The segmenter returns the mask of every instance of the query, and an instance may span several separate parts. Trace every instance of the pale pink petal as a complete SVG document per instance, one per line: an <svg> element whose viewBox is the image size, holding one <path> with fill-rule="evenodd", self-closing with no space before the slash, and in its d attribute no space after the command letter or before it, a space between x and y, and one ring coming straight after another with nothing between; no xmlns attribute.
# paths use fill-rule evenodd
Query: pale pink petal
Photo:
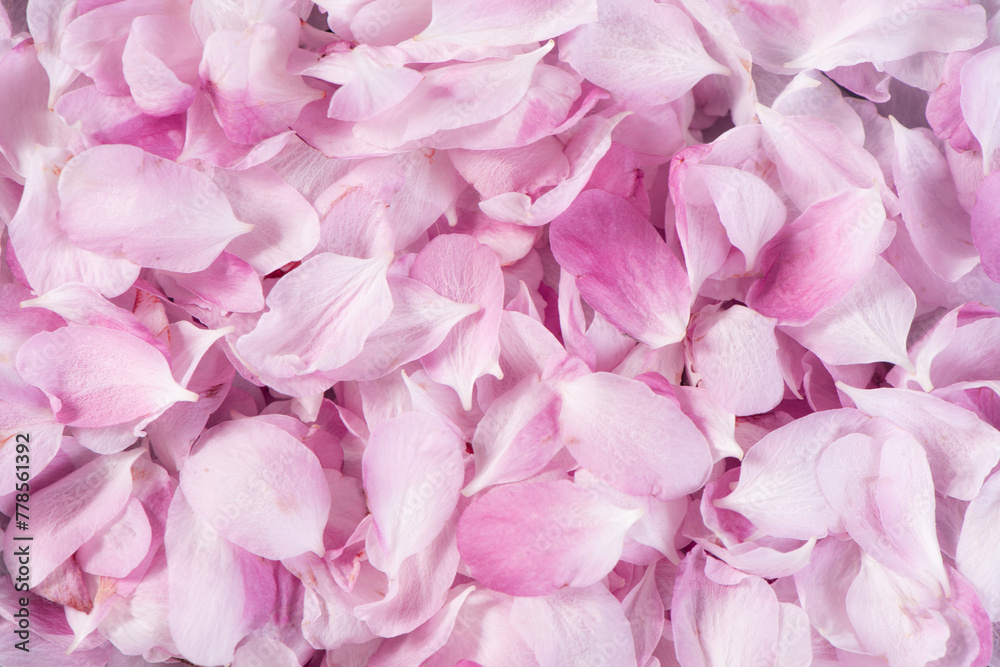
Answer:
<svg viewBox="0 0 1000 667"><path fill-rule="evenodd" d="M386 375L396 368L430 353L440 345L454 326L464 319L478 312L478 306L474 304L460 304L442 297L421 282L401 276L389 275L387 280L393 303L388 319L368 336L360 353L345 365L324 375L331 380L373 380Z"/></svg>
<svg viewBox="0 0 1000 667"><path fill-rule="evenodd" d="M273 612L276 590L272 565L226 540L188 504L182 491L178 489L174 495L168 513L165 537L170 632L181 655L195 664L210 665L227 664L232 661L237 645L250 631L263 624Z"/></svg>
<svg viewBox="0 0 1000 667"><path fill-rule="evenodd" d="M513 3L500 0L488 0L473 6L459 0L434 0L432 6L432 22L413 40L415 44L407 45L407 51L419 50L419 41L437 41L456 46L486 44L497 46L517 45L536 42L558 36L581 24L596 20L598 16L597 3L593 0L546 0L542 2L528 2L517 0Z"/></svg>
<svg viewBox="0 0 1000 667"><path fill-rule="evenodd" d="M865 553L861 553L861 569L846 595L846 608L855 629L867 653L883 656L889 664L924 664L945 655L949 629L948 624L937 610L932 608L936 602L936 595L919 582L897 575Z"/></svg>
<svg viewBox="0 0 1000 667"><path fill-rule="evenodd" d="M525 94L531 81L531 73L537 63L553 47L551 43L536 50L509 58L488 58L477 62L452 64L423 72L424 78L404 100L390 109L355 125L353 132L359 138L374 144L391 148L431 136L438 131L454 129L494 119L511 110Z"/></svg>
<svg viewBox="0 0 1000 667"><path fill-rule="evenodd" d="M947 567L951 590L950 604L940 611L950 626L950 635L945 656L936 662L930 663L931 667L947 667L952 664L974 667L980 667L997 658L993 650L995 642L993 627L981 601L981 597L971 583L953 568Z"/></svg>
<svg viewBox="0 0 1000 667"><path fill-rule="evenodd" d="M960 151L968 151L976 148L978 144L963 116L961 104L961 70L973 54L966 52L957 52L948 55L940 85L930 93L926 109L926 117L929 125L937 136L948 142L953 149Z"/></svg>
<svg viewBox="0 0 1000 667"><path fill-rule="evenodd" d="M972 134L978 141L982 151L983 173L987 174L993 171L997 157L996 152L1000 145L1000 91L992 74L1000 64L1000 47L993 47L971 57L961 69L961 87L960 100L962 113Z"/></svg>
<svg viewBox="0 0 1000 667"><path fill-rule="evenodd" d="M861 428L869 420L857 410L826 410L802 417L767 434L754 445L742 460L739 483L733 493L714 502L718 507L739 512L768 535L805 540L826 535L829 530L841 530L839 517L821 492L816 467L820 454L832 442Z"/></svg>
<svg viewBox="0 0 1000 667"><path fill-rule="evenodd" d="M274 667L300 667L301 663L295 651L287 645L276 639L262 636L255 636L239 646L235 652L231 667L257 667L264 661Z"/></svg>
<svg viewBox="0 0 1000 667"><path fill-rule="evenodd" d="M781 92L770 105L772 110L786 117L793 116L810 116L827 122L841 129L852 142L863 146L865 139L863 123L857 112L846 102L839 89L831 80L814 70L807 70L796 75Z"/></svg>
<svg viewBox="0 0 1000 667"><path fill-rule="evenodd" d="M300 76L289 74L286 64L294 45L288 43L272 24L254 23L243 31L217 30L205 40L203 58L199 69L202 85L211 98L217 119L230 140L237 143L253 144L287 130L295 121L305 105L324 96L325 92L309 87Z"/></svg>
<svg viewBox="0 0 1000 667"><path fill-rule="evenodd" d="M233 239L226 247L227 251L249 263L261 275L266 275L293 261L299 261L314 249L319 239L319 217L308 201L268 166L258 165L241 171L217 170L213 176L213 181L227 197L237 218L254 226L252 230Z"/></svg>
<svg viewBox="0 0 1000 667"><path fill-rule="evenodd" d="M502 313L499 334L501 352L499 362L503 375L501 379L491 376L484 376L477 380L477 394L479 405L486 409L497 397L514 387L525 378L534 374L541 375L549 361L567 356L565 350L552 333L540 322L522 313L506 310Z"/></svg>
<svg viewBox="0 0 1000 667"><path fill-rule="evenodd" d="M850 189L812 204L793 222L782 229L762 251L759 262L764 276L753 284L747 294L747 304L764 315L778 319L780 324L802 325L808 322L821 311L839 301L874 265L879 237L885 218L885 212L875 189Z"/></svg>
<svg viewBox="0 0 1000 667"><path fill-rule="evenodd" d="M109 257L81 248L70 241L57 221L60 211L57 187L60 180L58 174L71 156L64 148L37 149L32 157L22 197L16 214L8 224L9 244L16 251L17 262L30 286L39 294L65 283L80 282L88 285L110 298L126 291L139 275L139 267L129 260L119 257Z"/></svg>
<svg viewBox="0 0 1000 667"><path fill-rule="evenodd" d="M41 295L34 299L23 301L21 305L25 308L43 308L53 312L72 324L100 327L128 333L148 343L166 355L168 351L167 346L158 338L130 312L116 306L90 287L77 283L66 283Z"/></svg>
<svg viewBox="0 0 1000 667"><path fill-rule="evenodd" d="M19 485L25 481L34 479L45 469L57 454L61 443L64 426L55 422L51 410L47 408L25 406L0 400L0 442L6 443L0 450L0 481L0 495L6 495L14 492ZM19 445L26 445L30 454L26 469L16 467L24 464L23 458L19 464L17 457L25 449ZM17 479L27 471L27 478Z"/></svg>
<svg viewBox="0 0 1000 667"><path fill-rule="evenodd" d="M23 309L19 304L32 295L29 290L17 284L0 284L0 356L0 387L2 391L3 399L29 406L42 406L46 404L46 399L41 391L27 382L17 373L15 361L18 351L24 343L37 333L44 331L53 331L64 325L61 316L41 309Z"/></svg>
<svg viewBox="0 0 1000 667"><path fill-rule="evenodd" d="M974 413L931 395L905 389L886 388L862 390L838 382L838 388L847 394L861 410L874 417L885 417L911 433L924 447L933 475L935 489L940 493L964 500L970 500L978 494L985 478L1000 459L1000 433L977 417Z"/></svg>
<svg viewBox="0 0 1000 667"><path fill-rule="evenodd" d="M122 71L132 96L139 108L149 115L160 117L184 112L191 104L197 91L197 63L202 53L187 16L141 16L133 20L122 54Z"/></svg>
<svg viewBox="0 0 1000 667"><path fill-rule="evenodd" d="M428 547L441 531L457 504L464 475L463 442L444 423L428 415L415 412L406 412L395 418L380 422L373 428L362 461L363 478L368 504L373 517L376 534L388 560L389 573L393 574L404 559Z"/></svg>
<svg viewBox="0 0 1000 667"><path fill-rule="evenodd" d="M333 3L325 0L325 4L334 6L329 7L328 24L335 33L346 37L350 35L358 42L379 45L392 45L411 38L428 25L431 19L432 7L432 0L416 0L402 4L395 3L394 0L363 0L364 4L358 9L346 29L338 27L339 23L335 17L342 9L335 5L354 4L357 0L347 2Z"/></svg>
<svg viewBox="0 0 1000 667"><path fill-rule="evenodd" d="M236 347L240 354L262 373L279 377L287 377L336 368L349 361L361 351L366 337L384 322L391 311L391 297L386 279L388 258L384 256L366 260L324 253L311 258L280 279L271 290L266 300L269 310L262 316L254 330L238 339Z"/></svg>
<svg viewBox="0 0 1000 667"><path fill-rule="evenodd" d="M959 572L974 586L989 617L995 622L1000 621L1000 562L995 556L995 545L1000 533L1000 475L994 474L985 482L979 495L971 501L966 509L958 542L955 562Z"/></svg>
<svg viewBox="0 0 1000 667"><path fill-rule="evenodd" d="M198 396L182 387L173 380L167 361L157 349L130 334L105 328L86 326L72 326L48 333L38 334L23 345L18 354L18 371L21 376L45 392L58 421L71 426L98 427L120 424L160 412L178 401L196 401Z"/></svg>
<svg viewBox="0 0 1000 667"><path fill-rule="evenodd" d="M654 349L681 340L686 332L690 296L687 278L680 263L650 223L624 199L600 190L588 190L581 194L550 226L550 237L553 254L562 267L577 278L577 284L584 299L617 327Z"/></svg>
<svg viewBox="0 0 1000 667"><path fill-rule="evenodd" d="M180 469L180 485L192 509L219 534L250 552L274 560L293 557L309 551L319 554L325 553L322 537L330 506L330 493L318 459L297 439L261 418L250 418L223 423L204 433Z"/></svg>
<svg viewBox="0 0 1000 667"><path fill-rule="evenodd" d="M543 469L562 446L559 432L560 396L546 383L540 383L536 376L530 376L492 402L477 427L472 443L475 466L475 476L463 490L463 495L470 496L491 485L519 481L529 478Z"/></svg>
<svg viewBox="0 0 1000 667"><path fill-rule="evenodd" d="M441 609L429 620L411 633L383 642L367 663L372 667L404 667L411 664L422 663L446 643L455 627L457 618L462 606L471 593L476 590L474 586L455 587L449 595L449 599Z"/></svg>
<svg viewBox="0 0 1000 667"><path fill-rule="evenodd" d="M462 515L458 525L458 544L462 558L478 581L489 588L514 595L533 596L551 594L565 586L585 587L600 581L620 558L625 533L641 514L641 510L623 510L566 480L534 480L496 487L475 499Z"/></svg>
<svg viewBox="0 0 1000 667"><path fill-rule="evenodd" d="M498 334L503 304L503 278L496 255L487 247L463 235L445 234L435 238L418 254L410 273L410 277L424 283L442 296L458 303L474 304L480 307L480 311L467 317L454 326L439 347L422 358L423 367L432 379L455 389L465 410L471 409L473 387L477 378L487 373L499 376L499 349Z"/></svg>
<svg viewBox="0 0 1000 667"><path fill-rule="evenodd" d="M81 546L75 556L82 570L91 574L106 577L124 578L145 558L150 547L152 534L149 520L139 500L133 497L128 501L120 514L105 526L93 537Z"/></svg>
<svg viewBox="0 0 1000 667"><path fill-rule="evenodd" d="M563 589L545 597L519 597L514 599L511 609L513 624L527 645L533 649L538 665L600 664L609 667L633 667L637 665L631 630L620 603L604 586L596 585L588 588L573 588Z"/></svg>
<svg viewBox="0 0 1000 667"><path fill-rule="evenodd" d="M744 575L723 564L717 565L737 581L722 583L709 576L705 553L697 546L680 564L670 606L673 637L678 659L684 666L699 667L746 664L762 655L775 655L779 637L779 604L775 594L762 578Z"/></svg>
<svg viewBox="0 0 1000 667"><path fill-rule="evenodd" d="M681 497L700 488L709 475L711 456L707 441L698 429L673 401L655 393L641 382L607 373L594 373L558 386L563 400L561 417L563 438L568 450L581 464L621 490L634 495L652 495L664 501Z"/></svg>
<svg viewBox="0 0 1000 667"><path fill-rule="evenodd" d="M34 42L34 49L48 76L50 89L48 100L48 107L52 106L65 89L80 74L75 68L60 57L61 45L66 26L77 17L77 3L70 0L43 0L30 3L30 7L25 7L25 18Z"/></svg>
<svg viewBox="0 0 1000 667"><path fill-rule="evenodd" d="M180 305L193 305L203 308L218 308L221 312L254 313L264 308L264 297L259 277L250 264L224 250L205 270L188 273L157 271L157 281L174 302Z"/></svg>
<svg viewBox="0 0 1000 667"><path fill-rule="evenodd" d="M847 188L870 188L876 184L887 210L894 205L894 196L885 189L884 178L878 163L874 157L853 141L839 128L825 121L808 116L786 116L758 104L757 109L763 131L762 144L777 167L781 182L793 204L803 211L818 201L827 199Z"/></svg>
<svg viewBox="0 0 1000 667"><path fill-rule="evenodd" d="M131 466L145 451L138 449L99 457L31 495L30 501L29 528L27 532L10 529L4 535L4 553L6 566L10 572L18 572L17 549L26 543L14 538L30 535L30 565L27 583L30 588L39 583L118 515L127 502L132 489Z"/></svg>
<svg viewBox="0 0 1000 667"><path fill-rule="evenodd" d="M849 289L843 298L819 313L807 324L800 327L784 325L781 329L828 364L841 365L883 361L905 366L910 365L906 342L916 309L916 299L914 294L891 265L878 257L873 268Z"/></svg>
<svg viewBox="0 0 1000 667"><path fill-rule="evenodd" d="M489 151L454 149L448 153L457 170L479 193L484 200L508 192L521 192L533 197L540 195L547 188L556 185L569 175L569 163L563 152L563 146L555 137L549 137L523 147Z"/></svg>
<svg viewBox="0 0 1000 667"><path fill-rule="evenodd" d="M758 253L786 222L786 208L780 199L766 183L752 173L729 167L698 163L690 167L690 173L701 177L718 211L719 218L731 243L743 253L746 259L747 270L752 270L756 264Z"/></svg>
<svg viewBox="0 0 1000 667"><path fill-rule="evenodd" d="M775 334L775 321L741 305L736 305L724 310L716 308L705 309L693 329L691 351L694 362L693 370L701 376L701 384L724 409L738 416L743 416L767 412L776 406L784 396L785 384L777 358L778 343Z"/></svg>
<svg viewBox="0 0 1000 667"><path fill-rule="evenodd" d="M970 271L979 261L979 253L973 243L969 215L961 206L948 164L929 136L929 132L906 128L891 118L897 153L893 165L893 175L900 202L902 217L915 247L929 267L944 280L954 282Z"/></svg>
<svg viewBox="0 0 1000 667"><path fill-rule="evenodd" d="M456 543L454 516L427 547L403 561L398 570L398 574L390 578L385 597L369 603L356 606L353 613L363 621L379 636L391 637L410 632L430 619L444 605L459 567L460 559ZM369 557L374 557L371 538L367 544ZM380 586L376 591L380 596L385 587ZM380 547L375 542L374 551Z"/></svg>
<svg viewBox="0 0 1000 667"><path fill-rule="evenodd" d="M649 105L668 103L684 94L704 77L713 74L729 75L729 69L713 60L705 51L690 20L680 9L648 0L637 2L621 2L606 0L598 4L598 20L575 29L559 39L559 56L590 81L632 102Z"/></svg>
<svg viewBox="0 0 1000 667"><path fill-rule="evenodd" d="M999 172L994 172L983 180L976 193L975 203L972 209L971 222L972 238L975 244L975 248L981 255L983 270L995 282L1000 280L1000 234L997 230L997 221L1000 217L1000 177Z"/></svg>
<svg viewBox="0 0 1000 667"><path fill-rule="evenodd" d="M630 624L635 647L635 652L638 665L646 665L662 636L665 617L664 601L658 590L655 579L656 566L648 566L641 580L622 600L622 608Z"/></svg>
<svg viewBox="0 0 1000 667"><path fill-rule="evenodd" d="M861 641L848 613L846 605L846 597L860 570L862 551L855 542L831 537L818 541L807 566L794 574L794 582L802 607L807 613L812 624L819 634L836 647L851 651L863 652Z"/></svg>
<svg viewBox="0 0 1000 667"><path fill-rule="evenodd" d="M127 145L96 146L70 160L63 169L59 182L60 209L57 221L70 240L80 247L108 257L124 257L140 265L183 272L199 271L208 267L230 240L249 231L251 226L238 220L221 191L204 174ZM108 173L123 174L112 189L105 187Z"/></svg>
<svg viewBox="0 0 1000 667"><path fill-rule="evenodd" d="M570 164L569 176L558 185L534 200L524 193L510 192L495 196L480 203L481 210L496 220L534 226L539 226L549 223L566 210L586 185L598 163L611 147L611 133L628 114L623 112L607 119L598 115L589 116L575 125L566 140L564 153Z"/></svg>
<svg viewBox="0 0 1000 667"><path fill-rule="evenodd" d="M302 70L302 74L341 85L331 97L328 112L330 118L348 121L360 121L386 110L399 103L408 96L424 77L419 71L405 66L406 55L394 46L372 47L367 44L360 44L349 51L332 53L324 57L317 63Z"/></svg>

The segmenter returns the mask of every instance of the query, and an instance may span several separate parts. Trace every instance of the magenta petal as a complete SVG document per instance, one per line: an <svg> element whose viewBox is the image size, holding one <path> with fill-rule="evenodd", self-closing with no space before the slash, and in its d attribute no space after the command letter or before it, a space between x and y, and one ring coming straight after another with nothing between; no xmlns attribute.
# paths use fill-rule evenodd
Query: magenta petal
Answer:
<svg viewBox="0 0 1000 667"><path fill-rule="evenodd" d="M329 513L330 492L317 457L296 438L260 418L226 422L204 433L182 466L180 487L194 511L225 538L250 552L272 560L294 557L306 552L325 553L322 537Z"/></svg>
<svg viewBox="0 0 1000 667"><path fill-rule="evenodd" d="M458 544L462 558L478 581L489 588L513 595L527 596L548 595L566 586L585 587L600 581L620 558L625 534L642 511L621 509L567 480L534 480L496 487L475 499L462 515L458 525Z"/></svg>
<svg viewBox="0 0 1000 667"><path fill-rule="evenodd" d="M760 259L763 277L752 285L747 294L747 304L764 315L778 319L780 324L804 325L821 311L843 297L874 265L880 232L885 221L885 212L876 190L848 189L811 205L795 220L782 229L762 251Z"/></svg>
<svg viewBox="0 0 1000 667"><path fill-rule="evenodd" d="M700 488L708 476L711 466L711 454L705 437L672 400L655 393L640 381L606 373L595 373L563 384L559 387L562 398L562 437L568 450L581 464L624 492L639 496L652 495L662 500L679 498Z"/></svg>
<svg viewBox="0 0 1000 667"><path fill-rule="evenodd" d="M18 372L25 379L45 391L58 421L72 426L99 427L120 424L160 412L178 401L196 401L198 396L180 386L172 376L167 361L159 351L147 343L125 332L90 326L71 326L52 332L38 334L23 345L18 355Z"/></svg>
<svg viewBox="0 0 1000 667"><path fill-rule="evenodd" d="M575 276L583 298L617 327L654 349L683 339L687 324L690 289L683 267L650 223L624 199L600 190L588 190L581 194L550 226L550 238L554 255L561 266Z"/></svg>

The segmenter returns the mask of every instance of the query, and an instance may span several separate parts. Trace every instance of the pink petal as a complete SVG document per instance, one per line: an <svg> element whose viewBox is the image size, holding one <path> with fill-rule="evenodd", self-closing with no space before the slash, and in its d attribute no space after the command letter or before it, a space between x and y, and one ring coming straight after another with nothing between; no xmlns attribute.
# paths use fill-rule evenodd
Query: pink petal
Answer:
<svg viewBox="0 0 1000 667"><path fill-rule="evenodd" d="M210 266L203 270L189 273L180 273L164 271L157 272L157 280L168 295L177 303L181 305L191 304L206 308L216 307L223 312L254 313L264 308L264 297L258 275L250 265L229 252L223 251Z"/></svg>
<svg viewBox="0 0 1000 667"><path fill-rule="evenodd" d="M170 632L181 655L192 663L206 665L227 664L232 661L238 642L256 627L263 624L273 611L276 590L272 565L226 540L188 504L182 491L178 489L170 505L166 528L165 541L169 598L168 602Z"/></svg>
<svg viewBox="0 0 1000 667"><path fill-rule="evenodd" d="M511 611L514 626L527 644L533 649L535 658L540 665L597 664L609 667L635 667L637 663L629 623L618 600L604 586L596 585L591 587L562 589L546 597L520 597L514 599Z"/></svg>
<svg viewBox="0 0 1000 667"><path fill-rule="evenodd" d="M747 270L752 270L756 263L758 254L767 242L784 226L786 219L786 208L780 199L766 183L754 174L733 168L702 163L691 165L689 173L701 177L718 211L719 218L731 243L743 253L746 259Z"/></svg>
<svg viewBox="0 0 1000 667"><path fill-rule="evenodd" d="M600 581L620 558L625 533L641 514L640 510L625 510L618 508L567 480L534 480L496 487L475 499L462 515L458 525L459 552L475 578L484 586L513 595L529 596L548 595L565 586L586 587Z"/></svg>
<svg viewBox="0 0 1000 667"><path fill-rule="evenodd" d="M474 586L467 586L463 588L456 587L449 594L450 599L446 603L431 619L411 633L385 641L372 656L367 664L373 667L393 667L422 662L430 657L447 642L455 626L458 615L464 603L471 593L476 590Z"/></svg>
<svg viewBox="0 0 1000 667"><path fill-rule="evenodd" d="M859 408L871 416L889 419L912 434L924 446L933 476L935 489L940 493L964 500L970 500L978 494L985 478L1000 459L1000 433L977 417L974 413L931 395L905 389L889 388L862 390L838 382L838 388L849 396Z"/></svg>
<svg viewBox="0 0 1000 667"><path fill-rule="evenodd" d="M176 402L197 400L197 395L185 389L174 381L166 360L154 347L125 332L89 326L72 326L49 333L38 334L24 344L18 354L18 371L21 376L45 392L58 421L71 426L98 427L119 424L160 412Z"/></svg>
<svg viewBox="0 0 1000 667"><path fill-rule="evenodd" d="M217 119L230 140L237 143L254 144L287 130L295 121L305 105L324 96L324 92L310 87L300 77L288 73L286 64L294 45L287 43L273 25L266 23L253 23L245 31L217 30L205 40L203 56L199 71L203 86L211 98Z"/></svg>
<svg viewBox="0 0 1000 667"><path fill-rule="evenodd" d="M386 375L400 366L429 354L441 344L455 325L479 311L475 304L459 304L441 296L422 283L402 276L389 275L388 282L393 304L388 319L368 336L361 352L345 365L326 374L329 379L373 380Z"/></svg>
<svg viewBox="0 0 1000 667"><path fill-rule="evenodd" d="M328 112L330 118L348 121L364 120L390 108L404 100L425 77L419 72L405 66L406 58L405 53L393 46L373 47L366 44L360 44L350 51L342 53L333 52L301 72L306 75L342 85L331 96Z"/></svg>
<svg viewBox="0 0 1000 667"><path fill-rule="evenodd" d="M979 262L979 253L973 244L968 213L961 206L947 161L928 136L928 132L907 129L892 118L896 149L893 172L896 189L899 194L903 220L915 247L930 268L945 281L954 282L970 271Z"/></svg>
<svg viewBox="0 0 1000 667"><path fill-rule="evenodd" d="M365 260L324 253L311 258L279 280L271 290L266 300L269 310L262 316L254 330L238 339L236 347L240 354L262 373L279 377L307 374L319 370L328 370L341 366L361 352L366 337L385 321L391 311L391 297L386 279L387 257L383 256Z"/></svg>
<svg viewBox="0 0 1000 667"><path fill-rule="evenodd" d="M322 537L330 506L330 493L318 459L301 442L281 429L257 417L224 423L204 433L181 468L180 486L192 509L220 535L250 552L272 560L293 557L309 551L319 554L325 553Z"/></svg>
<svg viewBox="0 0 1000 667"><path fill-rule="evenodd" d="M47 408L33 407L7 402L0 400L0 442L7 443L0 450L0 469L0 495L6 495L14 492L23 481L16 476L26 471L16 466L25 464L18 462L18 445L27 444L30 453L27 471L29 480L35 479L49 464L57 454L62 440L64 426L54 421L51 410Z"/></svg>
<svg viewBox="0 0 1000 667"><path fill-rule="evenodd" d="M257 667L262 660L267 660L269 665L276 667L300 667L301 663L295 651L287 645L275 639L262 636L257 636L240 645L235 652L231 667Z"/></svg>
<svg viewBox="0 0 1000 667"><path fill-rule="evenodd" d="M701 384L724 409L738 416L743 416L768 412L778 404L784 396L785 384L776 355L778 348L773 319L762 316L750 309L739 304L727 309L706 309L693 329L691 350L694 361L694 369L701 377Z"/></svg>
<svg viewBox="0 0 1000 667"><path fill-rule="evenodd" d="M498 46L519 45L553 38L581 24L596 20L598 16L597 3L592 0L548 0L538 3L516 0L514 4L497 0L488 0L473 6L458 0L433 0L432 22L413 40L416 44L407 46L408 52L419 48L419 41L437 41L456 46L486 44Z"/></svg>
<svg viewBox="0 0 1000 667"><path fill-rule="evenodd" d="M814 203L831 198L846 188L870 188L877 183L887 209L894 203L894 196L886 192L882 172L873 156L847 137L839 128L825 121L808 116L785 116L758 104L757 110L763 130L763 146L777 167L781 182L792 202L803 212Z"/></svg>
<svg viewBox="0 0 1000 667"><path fill-rule="evenodd" d="M355 125L353 131L358 138L388 148L400 146L408 142L429 137L438 131L454 129L492 120L511 110L525 94L531 81L531 73L538 61L553 47L549 44L533 51L509 58L488 58L477 62L452 64L424 72L424 78L407 98L390 109Z"/></svg>
<svg viewBox="0 0 1000 667"><path fill-rule="evenodd" d="M167 346L158 338L130 312L118 307L103 297L93 288L77 283L66 283L35 298L21 302L23 308L43 308L53 312L72 324L105 328L128 333L148 343L165 355L169 354Z"/></svg>
<svg viewBox="0 0 1000 667"><path fill-rule="evenodd" d="M995 172L983 180L976 193L975 203L972 209L971 224L971 232L975 247L981 255L983 269L988 277L996 282L1000 279L1000 235L997 231L997 221L1000 217L1000 176Z"/></svg>
<svg viewBox="0 0 1000 667"><path fill-rule="evenodd" d="M239 171L217 170L212 179L229 200L238 219L253 225L252 230L233 239L225 249L250 264L261 276L266 275L293 261L299 261L314 249L319 239L319 219L315 210L299 193L269 167L260 165Z"/></svg>
<svg viewBox="0 0 1000 667"><path fill-rule="evenodd" d="M185 111L191 104L197 91L197 63L200 56L200 46L191 28L188 18L183 16L162 16L141 16L133 20L122 54L122 73L135 102L146 114L159 117L173 115Z"/></svg>
<svg viewBox="0 0 1000 667"><path fill-rule="evenodd" d="M182 272L198 271L207 268L230 240L251 230L251 226L237 220L221 191L205 176L197 171L147 153L133 146L109 145L93 147L66 163L59 181L59 195L62 202L58 222L70 240L82 248L110 257L123 256L140 265ZM112 190L103 187L108 172L124 174Z"/></svg>
<svg viewBox="0 0 1000 667"><path fill-rule="evenodd" d="M802 417L765 435L747 453L740 468L740 482L731 494L714 502L718 507L739 512L768 535L803 540L824 536L830 530L840 530L840 518L821 492L816 467L820 454L833 441L859 430L868 420L856 410L827 410Z"/></svg>
<svg viewBox="0 0 1000 667"><path fill-rule="evenodd" d="M140 502L134 497L129 499L119 516L107 524L93 537L81 546L75 556L82 570L91 574L106 577L122 578L128 575L146 556L151 544L151 533L150 522Z"/></svg>
<svg viewBox="0 0 1000 667"><path fill-rule="evenodd" d="M368 502L379 541L388 559L389 573L393 573L404 559L426 548L436 538L453 512L459 497L464 474L462 455L463 443L446 425L430 416L415 412L406 412L395 418L380 422L373 429L362 460L363 479Z"/></svg>
<svg viewBox="0 0 1000 667"><path fill-rule="evenodd" d="M709 578L704 552L697 547L680 564L670 606L673 637L678 659L684 665L709 667L714 665L745 664L760 656L775 654L779 637L779 603L774 593L764 580L758 577L742 575L725 564L717 566L735 577L741 577L728 585Z"/></svg>
<svg viewBox="0 0 1000 667"><path fill-rule="evenodd" d="M1000 47L992 47L972 56L961 69L961 90L960 97L962 113L971 132L978 141L982 151L983 165L983 173L988 174L993 171L996 160L996 152L1000 145L1000 134L997 130L1000 125L1000 98L998 89L992 74L1000 63Z"/></svg>
<svg viewBox="0 0 1000 667"><path fill-rule="evenodd" d="M27 582L29 587L33 587L43 580L113 519L126 504L132 489L131 465L144 453L142 449L100 456L43 489L32 493L29 520L30 570ZM15 550L25 543L14 539L26 535L11 528L4 536L4 557L9 572L17 572L18 562Z"/></svg>
<svg viewBox="0 0 1000 667"><path fill-rule="evenodd" d="M610 484L632 495L652 495L663 501L681 497L700 488L707 478L711 465L711 454L703 435L672 400L654 393L641 382L608 373L595 373L560 385L563 402L562 415L562 436L569 452L586 468L598 474Z"/></svg>
<svg viewBox="0 0 1000 667"><path fill-rule="evenodd" d="M502 310L503 292L503 278L495 252L464 235L446 234L434 238L417 256L410 273L411 277L427 285L440 295L458 303L474 304L480 307L479 312L467 317L454 326L439 347L422 358L423 367L432 379L455 389L465 410L471 409L473 387L477 378L487 373L499 376L498 358L499 352L498 334Z"/></svg>
<svg viewBox="0 0 1000 667"><path fill-rule="evenodd" d="M977 497L970 502L966 510L957 546L956 563L958 570L975 588L989 617L995 622L1000 621L1000 564L995 556L995 545L1000 533L1000 475L994 474L986 481Z"/></svg>
<svg viewBox="0 0 1000 667"><path fill-rule="evenodd" d="M559 39L559 56L589 80L631 102L650 105L667 103L681 96L704 77L713 74L729 75L729 69L713 60L705 51L688 17L676 7L656 3L651 0L636 2L599 2L598 20L575 29Z"/></svg>
<svg viewBox="0 0 1000 667"><path fill-rule="evenodd" d="M884 361L904 366L910 366L906 343L916 308L915 295L889 263L877 257L875 264L869 272L851 287L844 297L818 314L807 324L801 327L783 326L781 330L820 357L825 363L839 365Z"/></svg>
<svg viewBox="0 0 1000 667"><path fill-rule="evenodd" d="M550 238L554 255L561 266L575 276L583 298L617 327L654 349L681 340L684 336L687 323L690 293L687 278L680 263L657 233L654 227L623 199L599 190L588 190L581 194L550 226Z"/></svg>
<svg viewBox="0 0 1000 667"><path fill-rule="evenodd" d="M930 608L936 601L933 593L918 582L895 574L862 552L860 571L847 593L846 608L855 629L867 653L884 656L889 664L924 664L945 655L949 630L948 625L937 610Z"/></svg>
<svg viewBox="0 0 1000 667"><path fill-rule="evenodd" d="M540 383L536 376L530 376L492 402L477 427L472 443L476 475L463 490L463 495L470 496L489 486L527 479L542 470L562 446L559 430L561 398L547 383Z"/></svg>
<svg viewBox="0 0 1000 667"><path fill-rule="evenodd" d="M3 361L0 365L0 383L3 399L24 405L42 406L46 404L46 399L41 391L24 380L18 373L14 362L18 351L24 343L37 333L44 331L54 331L65 324L60 316L42 309L22 308L20 304L31 295L29 290L16 284L0 284L0 354Z"/></svg>
<svg viewBox="0 0 1000 667"><path fill-rule="evenodd" d="M846 597L860 570L862 550L852 541L830 537L820 541L814 549L808 565L794 574L794 582L803 608L819 634L835 646L851 651L862 652L861 640L853 625L846 606Z"/></svg>
<svg viewBox="0 0 1000 667"><path fill-rule="evenodd" d="M763 277L752 285L747 294L747 304L764 315L778 319L780 324L802 325L842 298L874 265L879 237L885 218L885 212L874 189L865 190L851 189L812 204L793 222L782 229L762 251L760 259Z"/></svg>
<svg viewBox="0 0 1000 667"><path fill-rule="evenodd" d="M25 187L17 212L7 226L10 244L16 250L17 260L29 285L40 294L67 282L79 282L89 285L106 296L113 297L125 292L139 275L139 266L122 257L106 257L82 248L70 241L57 221L60 211L57 187L59 180L58 172L66 165L70 155L64 148L37 149L32 157L26 178Z"/></svg>

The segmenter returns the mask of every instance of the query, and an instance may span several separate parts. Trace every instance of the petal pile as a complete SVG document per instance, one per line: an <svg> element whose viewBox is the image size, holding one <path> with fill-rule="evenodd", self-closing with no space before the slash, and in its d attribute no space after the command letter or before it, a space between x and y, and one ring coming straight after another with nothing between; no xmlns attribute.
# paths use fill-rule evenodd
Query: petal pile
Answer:
<svg viewBox="0 0 1000 667"><path fill-rule="evenodd" d="M181 663L206 667L519 666L712 667L984 667L1000 665L1000 149L1000 5L974 0L256 0L30 0L0 4L0 636L0 665L123 667Z"/></svg>

